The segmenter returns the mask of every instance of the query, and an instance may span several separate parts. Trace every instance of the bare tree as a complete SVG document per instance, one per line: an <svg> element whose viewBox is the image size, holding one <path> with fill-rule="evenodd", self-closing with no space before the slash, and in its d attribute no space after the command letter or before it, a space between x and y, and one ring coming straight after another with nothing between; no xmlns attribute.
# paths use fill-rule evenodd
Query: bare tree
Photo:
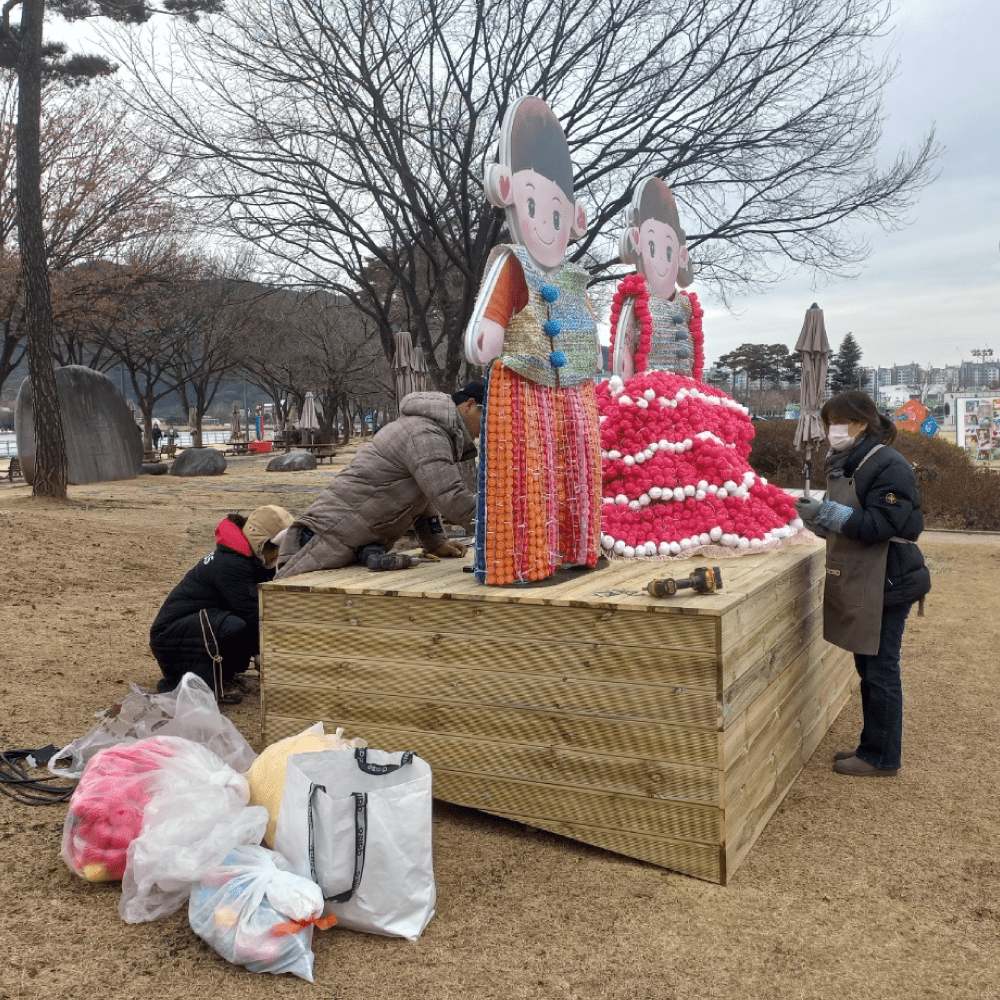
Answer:
<svg viewBox="0 0 1000 1000"><path fill-rule="evenodd" d="M590 233L573 251L600 275L615 268L617 227L636 180L652 172L667 179L680 200L700 280L727 294L777 278L788 264L837 273L853 272L869 251L848 229L858 219L898 226L919 190L931 178L937 147L931 134L884 169L877 164L882 119L881 92L894 67L871 57L871 42L888 30L890 11L884 0L525 0L497 5L463 0L233 0L211 26L184 28L170 50L121 46L115 52L140 74L129 92L172 138L169 148L198 162L203 195L216 200L219 224L270 254L276 269L347 296L376 323L388 357L399 300L440 388L453 384L464 363L460 344L490 249L501 236L503 214L488 206L480 183L484 166L495 154L499 123L513 99L535 93L554 107L567 132L577 170L576 185L590 213Z"/></svg>

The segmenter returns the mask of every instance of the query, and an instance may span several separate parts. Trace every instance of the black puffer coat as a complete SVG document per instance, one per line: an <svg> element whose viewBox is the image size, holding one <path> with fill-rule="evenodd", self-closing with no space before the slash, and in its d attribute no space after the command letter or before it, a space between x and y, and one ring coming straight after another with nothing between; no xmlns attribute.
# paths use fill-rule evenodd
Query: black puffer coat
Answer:
<svg viewBox="0 0 1000 1000"><path fill-rule="evenodd" d="M193 672L203 678L210 687L214 685L212 658L208 651L217 645L222 659L221 669L222 680L231 680L234 675L245 670L251 657L259 653L259 629L258 584L272 579L274 574L252 552L250 544L237 524L225 518L216 529L216 549L193 567L167 597L151 627L150 646L167 682L175 685L186 672Z"/></svg>
<svg viewBox="0 0 1000 1000"><path fill-rule="evenodd" d="M852 447L843 466L843 474L848 478L854 477L854 486L861 508L850 517L841 529L842 535L866 545L880 543L895 537L916 541L924 527L924 520L912 465L890 445L879 449L858 468L863 459L879 441L874 435L867 434ZM912 603L927 594L931 587L930 575L919 547L905 542L889 542L883 604L889 607Z"/></svg>

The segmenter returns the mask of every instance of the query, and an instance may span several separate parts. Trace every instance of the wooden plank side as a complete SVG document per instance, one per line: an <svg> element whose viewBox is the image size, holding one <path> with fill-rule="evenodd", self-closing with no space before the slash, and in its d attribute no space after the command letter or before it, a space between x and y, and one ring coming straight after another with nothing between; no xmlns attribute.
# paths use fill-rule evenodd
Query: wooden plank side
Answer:
<svg viewBox="0 0 1000 1000"><path fill-rule="evenodd" d="M510 673L500 670L446 667L421 663L399 664L376 659L329 659L319 656L285 654L268 658L267 685L298 689L311 698L312 692L351 695L378 691L390 696L416 696L437 703L461 703L498 708L591 715L618 719L655 721L715 731L717 724L717 700L713 692L664 686L615 683L527 673Z"/></svg>
<svg viewBox="0 0 1000 1000"><path fill-rule="evenodd" d="M717 771L713 768L700 768L610 752L587 752L551 746L528 745L466 737L445 736L382 726L366 726L363 731L367 744L389 752L411 750L429 762L433 769L527 781L667 802L696 803L717 807ZM347 720L345 732L361 733L352 720Z"/></svg>
<svg viewBox="0 0 1000 1000"><path fill-rule="evenodd" d="M717 734L656 723L552 712L507 710L470 704L453 704L367 693L346 695L268 684L265 736L268 743L301 732L314 722L322 721L329 732L343 726L348 737L364 737L378 726L442 736L453 735L572 750L620 753L627 756L668 761L693 767L718 770Z"/></svg>
<svg viewBox="0 0 1000 1000"><path fill-rule="evenodd" d="M844 651L828 645L828 650L817 669L804 676L758 731L750 739L742 754L732 761L726 775L727 796L724 805L724 822L726 833L727 870L731 874L749 849L766 822L820 742L853 689L853 662Z"/></svg>
<svg viewBox="0 0 1000 1000"><path fill-rule="evenodd" d="M485 660L504 671L541 673L614 681L649 683L717 691L717 657L714 651L669 649L658 645L649 648L610 646L584 640L551 642L523 638L516 632L494 640L464 630L460 633L440 631L345 628L327 623L274 621L269 619L262 624L262 641L268 658L312 654L351 658L370 657L375 650L383 661L406 664L421 662L452 666L481 666Z"/></svg>
<svg viewBox="0 0 1000 1000"><path fill-rule="evenodd" d="M524 822L544 829L546 821L614 829L625 835L636 833L708 844L718 853L721 840L721 811L710 805L657 800L632 796L607 794L577 787L569 788L496 776L488 776L439 768L434 773L434 796L443 800L501 815L523 817Z"/></svg>
<svg viewBox="0 0 1000 1000"><path fill-rule="evenodd" d="M604 828L588 824L547 819L540 821L530 817L490 810L483 810L497 816L615 853L623 855L689 876L717 884L721 882L721 857L717 846L628 831Z"/></svg>
<svg viewBox="0 0 1000 1000"><path fill-rule="evenodd" d="M751 804L750 811L730 826L729 817L726 817L727 838L725 854L725 873L723 882L736 871L749 852L758 837L825 736L833 722L847 703L855 685L849 679L835 693L834 699L827 707L827 711L790 751L786 760L775 770L773 782L764 794L760 795L757 802Z"/></svg>
<svg viewBox="0 0 1000 1000"><path fill-rule="evenodd" d="M720 702L724 719L737 719L753 703L781 672L794 663L800 671L810 670L810 661L822 656L826 644L822 641L823 617L822 607L808 605L800 606L797 599L792 605L796 615L788 614L788 607L776 614L774 634L769 642L764 645L762 654L752 668L744 671L738 679L723 692ZM780 630L777 624L779 621L784 625Z"/></svg>
<svg viewBox="0 0 1000 1000"><path fill-rule="evenodd" d="M324 624L332 628L354 628L472 634L482 638L516 636L552 642L588 641L604 645L670 648L678 650L716 651L716 629L712 617L680 614L642 615L616 609L535 606L524 604L491 604L444 600L431 601L402 597L261 591L266 624Z"/></svg>

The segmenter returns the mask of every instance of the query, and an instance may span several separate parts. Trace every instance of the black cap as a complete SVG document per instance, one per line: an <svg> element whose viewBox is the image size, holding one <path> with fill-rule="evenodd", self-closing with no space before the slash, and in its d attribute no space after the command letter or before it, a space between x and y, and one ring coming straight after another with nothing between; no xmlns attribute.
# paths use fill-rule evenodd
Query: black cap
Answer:
<svg viewBox="0 0 1000 1000"><path fill-rule="evenodd" d="M484 382L480 380L474 380L452 394L452 399L456 406L469 399L474 400L479 406L483 406L484 402L484 396L486 387Z"/></svg>

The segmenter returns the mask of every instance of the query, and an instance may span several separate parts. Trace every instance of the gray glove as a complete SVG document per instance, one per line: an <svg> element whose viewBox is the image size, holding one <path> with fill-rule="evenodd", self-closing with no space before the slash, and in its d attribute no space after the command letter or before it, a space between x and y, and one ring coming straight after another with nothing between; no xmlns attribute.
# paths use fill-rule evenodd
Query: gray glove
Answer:
<svg viewBox="0 0 1000 1000"><path fill-rule="evenodd" d="M801 497L795 500L795 508L800 518L809 526L822 506L823 501L815 497Z"/></svg>

